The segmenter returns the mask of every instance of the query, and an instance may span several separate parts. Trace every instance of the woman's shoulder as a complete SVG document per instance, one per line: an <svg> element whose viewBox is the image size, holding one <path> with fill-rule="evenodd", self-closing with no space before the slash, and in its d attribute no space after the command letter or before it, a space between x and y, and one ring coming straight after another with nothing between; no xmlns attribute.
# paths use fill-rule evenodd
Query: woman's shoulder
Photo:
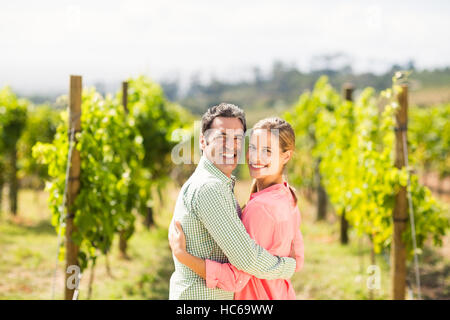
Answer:
<svg viewBox="0 0 450 320"><path fill-rule="evenodd" d="M262 194L250 200L246 205L245 210L251 213L261 214L262 213L270 216L277 220L285 215L290 213L295 210L296 206L292 200L292 196L288 190L280 188L276 190Z"/></svg>

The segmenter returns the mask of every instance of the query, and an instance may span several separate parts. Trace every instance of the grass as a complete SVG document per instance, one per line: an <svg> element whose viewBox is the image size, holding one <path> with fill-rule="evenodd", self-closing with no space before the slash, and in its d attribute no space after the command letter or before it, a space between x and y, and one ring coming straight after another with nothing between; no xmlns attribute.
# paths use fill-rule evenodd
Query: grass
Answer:
<svg viewBox="0 0 450 320"><path fill-rule="evenodd" d="M19 196L19 212L16 218L3 211L0 215L0 299L51 299L56 255L57 236L50 222L50 213L46 204L47 194L43 191L21 190ZM369 299L369 291L366 285L369 275L367 271L370 261L369 244L365 241L358 241L355 235L350 230L350 243L346 247L339 244L339 226L333 213L329 212L327 221L316 222L314 205L304 197L300 195L299 205L302 216L302 229L305 245L305 264L303 270L293 276L292 280L298 299ZM156 226L148 231L138 221L136 234L129 240L129 252L130 260L123 260L119 258L117 241L108 257L111 268L111 275L107 272L105 256L99 257L94 271L95 275L91 299L168 299L170 274L174 271L171 254L167 241L167 229L178 192L177 188L170 186L163 203L156 202ZM450 246L449 237L445 237L443 249L428 248L421 260L421 270L424 299L450 299L450 258L448 254ZM389 264L387 256L376 255L376 264L379 268L381 281L380 289L373 292L373 299L388 299L390 291ZM64 263L59 261L57 271L55 293L55 299L63 298ZM238 202L242 205L248 200L250 181L239 181L236 186ZM83 273L80 285L79 299L87 299L90 268ZM414 279L412 273L408 279Z"/></svg>
<svg viewBox="0 0 450 320"><path fill-rule="evenodd" d="M423 88L416 90L412 89L410 97L410 105L428 106L432 105L436 105L450 102L450 86L442 86L440 87Z"/></svg>
<svg viewBox="0 0 450 320"><path fill-rule="evenodd" d="M50 224L50 214L46 202L47 194L42 191L36 192L29 190L22 190L19 195L20 208L17 219L3 211L0 220L0 299L52 299L52 287L56 258L57 235L54 229ZM141 223L137 225L137 233L129 240L129 252L130 260L123 260L119 258L117 240L108 258L112 276L108 275L106 268L106 258L102 256L98 258L94 272L94 282L91 299L168 299L168 281L173 269L172 257L167 242L167 231L168 219L162 215L157 217L156 222L157 226L149 230L145 230ZM64 282L64 263L59 261L56 279L55 298L60 300L63 296ZM87 299L90 269L83 273L80 284L79 299ZM166 227L161 226L166 223Z"/></svg>
<svg viewBox="0 0 450 320"><path fill-rule="evenodd" d="M339 245L339 234L338 225L331 225L327 222L318 222L310 225L304 224L302 228L305 244L305 264L303 270L294 276L292 280L298 299L369 299L369 291L366 284L370 276L367 269L370 264L370 248L366 242L362 242L360 247L357 241L345 246ZM376 256L376 264L380 269L380 290L374 290L374 299L387 299L389 295L389 268L383 256Z"/></svg>

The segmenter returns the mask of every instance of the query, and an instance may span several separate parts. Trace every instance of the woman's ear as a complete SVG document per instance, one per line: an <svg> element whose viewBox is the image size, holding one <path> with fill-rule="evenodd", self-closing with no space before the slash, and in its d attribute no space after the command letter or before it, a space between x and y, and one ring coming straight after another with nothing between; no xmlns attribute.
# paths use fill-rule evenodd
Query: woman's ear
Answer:
<svg viewBox="0 0 450 320"><path fill-rule="evenodd" d="M291 158L293 154L293 150L288 150L282 153L282 161L283 165L286 165L287 163Z"/></svg>

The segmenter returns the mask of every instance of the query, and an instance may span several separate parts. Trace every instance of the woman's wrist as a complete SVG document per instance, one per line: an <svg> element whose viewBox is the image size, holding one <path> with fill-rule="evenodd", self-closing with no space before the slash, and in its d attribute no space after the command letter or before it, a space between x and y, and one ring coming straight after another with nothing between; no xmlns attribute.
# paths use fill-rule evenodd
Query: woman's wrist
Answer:
<svg viewBox="0 0 450 320"><path fill-rule="evenodd" d="M185 251L181 251L177 252L177 256L176 257L179 262L189 268L193 271L198 275L204 279L206 279L206 261L193 255L184 250Z"/></svg>
<svg viewBox="0 0 450 320"><path fill-rule="evenodd" d="M179 260L182 264L187 259L189 255L186 250L180 249L178 249L174 251L174 254L178 261Z"/></svg>

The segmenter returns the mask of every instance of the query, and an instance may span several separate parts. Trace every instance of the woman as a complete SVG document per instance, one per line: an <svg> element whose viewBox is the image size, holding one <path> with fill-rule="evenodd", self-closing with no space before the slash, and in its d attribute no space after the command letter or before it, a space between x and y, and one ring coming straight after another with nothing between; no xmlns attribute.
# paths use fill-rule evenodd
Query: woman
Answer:
<svg viewBox="0 0 450 320"><path fill-rule="evenodd" d="M253 182L250 199L242 212L241 219L249 234L257 243L274 255L283 256L290 256L296 259L297 264L296 271L302 269L304 258L303 241L300 229L301 216L297 206L297 199L294 191L283 178L283 172L286 165L291 158L295 148L295 134L290 124L279 118L269 118L260 121L253 127L246 159ZM170 233L169 240L173 253L178 260L206 280L207 286L235 292L234 300L270 300L275 299L292 300L296 297L290 280L280 279L272 280L260 279L237 269L229 263L221 263L196 257L186 251L185 237L179 222L175 222L176 233Z"/></svg>

